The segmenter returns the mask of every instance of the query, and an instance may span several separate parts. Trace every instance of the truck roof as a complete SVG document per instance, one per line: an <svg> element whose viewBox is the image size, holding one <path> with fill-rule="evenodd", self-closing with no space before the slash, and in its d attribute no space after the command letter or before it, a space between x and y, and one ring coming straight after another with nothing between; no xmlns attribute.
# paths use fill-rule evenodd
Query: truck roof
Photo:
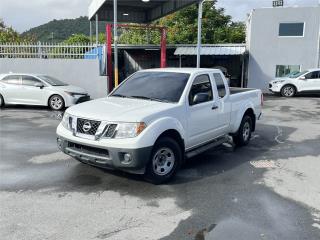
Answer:
<svg viewBox="0 0 320 240"><path fill-rule="evenodd" d="M191 74L201 72L219 72L220 74L221 70L220 69L208 68L157 68L153 69L141 70L143 72L171 72L182 73L186 73Z"/></svg>

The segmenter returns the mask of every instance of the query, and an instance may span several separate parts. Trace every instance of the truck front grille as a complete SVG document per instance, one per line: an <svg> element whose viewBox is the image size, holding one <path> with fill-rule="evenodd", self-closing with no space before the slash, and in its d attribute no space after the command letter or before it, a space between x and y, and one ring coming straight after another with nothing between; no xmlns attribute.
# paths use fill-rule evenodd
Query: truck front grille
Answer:
<svg viewBox="0 0 320 240"><path fill-rule="evenodd" d="M77 132L83 134L91 135L95 135L101 123L100 121L89 120L85 119L78 118L77 121Z"/></svg>
<svg viewBox="0 0 320 240"><path fill-rule="evenodd" d="M106 132L104 137L108 138L112 138L114 136L117 126L117 124L110 124L107 126L108 128Z"/></svg>

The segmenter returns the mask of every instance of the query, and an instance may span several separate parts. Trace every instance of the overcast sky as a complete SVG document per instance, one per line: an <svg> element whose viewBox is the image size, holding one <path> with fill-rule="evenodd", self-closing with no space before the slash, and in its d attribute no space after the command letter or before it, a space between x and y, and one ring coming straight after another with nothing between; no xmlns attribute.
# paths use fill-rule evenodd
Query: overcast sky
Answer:
<svg viewBox="0 0 320 240"><path fill-rule="evenodd" d="M74 18L80 16L86 16L87 14L88 5L90 4L91 0L0 0L0 17L4 20L6 24L21 32L42 24L54 19ZM218 6L226 8L226 13L232 16L236 20L245 20L246 16L253 8L266 7L270 7L272 4L272 0L218 0ZM286 5L295 6L293 5L306 6L314 6L318 4L319 0L284 0Z"/></svg>

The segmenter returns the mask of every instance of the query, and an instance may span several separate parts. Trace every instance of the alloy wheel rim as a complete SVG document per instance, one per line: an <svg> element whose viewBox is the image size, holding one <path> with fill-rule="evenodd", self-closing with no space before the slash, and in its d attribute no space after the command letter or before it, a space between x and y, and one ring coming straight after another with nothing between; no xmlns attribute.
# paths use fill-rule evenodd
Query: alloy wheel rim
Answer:
<svg viewBox="0 0 320 240"><path fill-rule="evenodd" d="M62 104L62 100L58 97L54 97L53 99L52 97L50 104L52 107L52 108L56 109L60 109L61 108L63 103Z"/></svg>
<svg viewBox="0 0 320 240"><path fill-rule="evenodd" d="M243 137L244 141L247 141L248 140L250 136L250 132L251 130L249 122L247 122L244 124L243 131Z"/></svg>
<svg viewBox="0 0 320 240"><path fill-rule="evenodd" d="M155 154L153 158L153 168L154 172L158 175L163 176L169 173L173 169L175 161L175 157L173 152L171 149L167 148L160 148Z"/></svg>
<svg viewBox="0 0 320 240"><path fill-rule="evenodd" d="M288 87L284 88L284 95L287 96L292 96L294 92L293 88L291 87Z"/></svg>

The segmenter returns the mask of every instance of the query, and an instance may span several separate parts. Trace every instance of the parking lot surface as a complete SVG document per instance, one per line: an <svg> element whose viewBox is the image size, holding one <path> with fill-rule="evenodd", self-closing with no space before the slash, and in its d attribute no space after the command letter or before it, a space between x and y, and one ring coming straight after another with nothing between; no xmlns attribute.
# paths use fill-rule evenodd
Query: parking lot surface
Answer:
<svg viewBox="0 0 320 240"><path fill-rule="evenodd" d="M63 113L50 111L45 108L19 107L8 107L0 111L0 235L2 240L23 239L118 239L197 239L238 239L274 239L307 240L320 239L320 188L319 184L320 158L320 98L316 96L306 96L289 99L268 96L265 102L263 119L257 124L257 129L249 146L243 148L235 149L228 145L209 151L190 160L173 181L168 184L157 186L144 182L141 177L114 171L107 171L82 164L59 152L56 146L55 130Z"/></svg>

